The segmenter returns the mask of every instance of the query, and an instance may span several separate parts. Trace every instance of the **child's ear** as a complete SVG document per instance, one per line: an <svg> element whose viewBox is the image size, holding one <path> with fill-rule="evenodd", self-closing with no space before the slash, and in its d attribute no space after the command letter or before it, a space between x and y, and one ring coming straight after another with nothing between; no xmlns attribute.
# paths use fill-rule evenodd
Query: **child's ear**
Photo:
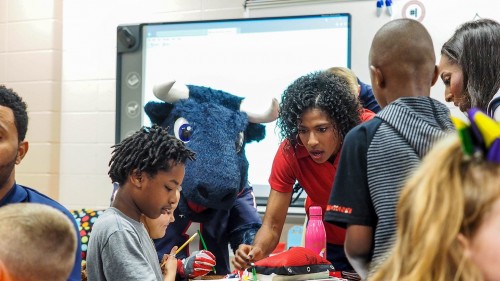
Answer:
<svg viewBox="0 0 500 281"><path fill-rule="evenodd" d="M142 173L138 173L137 169L135 169L130 173L129 178L131 182L134 186L141 187L142 183Z"/></svg>
<svg viewBox="0 0 500 281"><path fill-rule="evenodd" d="M376 86L378 88L382 88L385 86L385 82L384 77L380 69L372 65L370 65L370 72L372 79L372 87Z"/></svg>
<svg viewBox="0 0 500 281"><path fill-rule="evenodd" d="M435 65L434 74L433 73L433 78L431 86L434 86L437 80L438 80L439 74L439 70L437 65Z"/></svg>
<svg viewBox="0 0 500 281"><path fill-rule="evenodd" d="M471 256L470 243L469 239L464 235L461 233L460 232L457 236L457 240L462 247L463 248L464 256L469 258Z"/></svg>

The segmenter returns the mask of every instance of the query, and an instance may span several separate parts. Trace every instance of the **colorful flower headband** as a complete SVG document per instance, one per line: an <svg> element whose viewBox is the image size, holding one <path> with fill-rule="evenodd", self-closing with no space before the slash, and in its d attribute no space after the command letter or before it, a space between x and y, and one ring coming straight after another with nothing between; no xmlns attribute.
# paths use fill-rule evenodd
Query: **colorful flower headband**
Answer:
<svg viewBox="0 0 500 281"><path fill-rule="evenodd" d="M475 108L473 108L468 111L468 117L470 124L456 117L452 117L452 120L458 132L462 145L462 149L465 155L477 157L477 156L484 157L488 161L500 164L500 123L497 122L483 112Z"/></svg>

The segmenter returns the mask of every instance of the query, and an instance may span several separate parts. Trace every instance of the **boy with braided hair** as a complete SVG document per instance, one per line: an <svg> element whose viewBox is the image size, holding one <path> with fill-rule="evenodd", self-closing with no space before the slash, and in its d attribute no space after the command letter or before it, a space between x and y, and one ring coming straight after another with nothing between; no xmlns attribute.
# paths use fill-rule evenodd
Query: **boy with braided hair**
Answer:
<svg viewBox="0 0 500 281"><path fill-rule="evenodd" d="M166 276L162 275L155 247L145 227L140 221L142 215L152 219L172 211L180 199L177 195L181 188L187 160L194 160L195 153L188 149L183 142L168 134L166 129L155 125L151 127L144 127L115 146L110 162L109 175L112 181L118 183L119 187L111 206L99 218L94 225L89 243L87 262L87 275L89 280L174 280L177 264L175 257L176 246L171 250L171 254L167 257Z"/></svg>

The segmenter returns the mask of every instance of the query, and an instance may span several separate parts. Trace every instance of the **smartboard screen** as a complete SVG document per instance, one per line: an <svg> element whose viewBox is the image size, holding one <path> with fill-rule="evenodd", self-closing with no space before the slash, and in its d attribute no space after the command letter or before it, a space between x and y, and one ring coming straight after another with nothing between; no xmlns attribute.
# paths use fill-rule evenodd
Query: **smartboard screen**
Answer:
<svg viewBox="0 0 500 281"><path fill-rule="evenodd" d="M119 25L117 32L117 118L116 141L119 141L143 125L150 125L150 121L142 110L145 103L152 100L157 100L152 91L154 85L175 79L179 83L203 86L225 91L244 98L257 106L274 97L279 100L284 89L295 79L310 72L336 66L350 67L351 33L351 19L349 14L328 14L321 15L298 16L182 22L148 23L129 25ZM249 173L249 180L252 184L257 197L267 197L269 193L268 179L273 159L280 142L278 132L274 123L266 123L266 137L263 141L246 144L246 154L250 164Z"/></svg>

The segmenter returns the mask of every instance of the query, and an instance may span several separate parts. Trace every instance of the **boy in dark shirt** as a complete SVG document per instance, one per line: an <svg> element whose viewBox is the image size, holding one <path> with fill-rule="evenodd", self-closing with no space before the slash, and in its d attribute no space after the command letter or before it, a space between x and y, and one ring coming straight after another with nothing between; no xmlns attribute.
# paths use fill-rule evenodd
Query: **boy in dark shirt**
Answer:
<svg viewBox="0 0 500 281"><path fill-rule="evenodd" d="M364 280L368 276L369 269L383 260L383 254L391 247L391 240L396 230L395 210L400 190L409 174L418 166L422 157L426 154L437 139L445 135L446 130L453 130L447 107L430 97L430 88L437 80L438 74L432 40L424 26L417 21L406 19L398 19L385 24L376 34L372 42L369 58L371 82L375 97L382 109L375 118L352 129L346 136L336 177L325 216L325 221L347 227L345 249L348 258L351 264Z"/></svg>

